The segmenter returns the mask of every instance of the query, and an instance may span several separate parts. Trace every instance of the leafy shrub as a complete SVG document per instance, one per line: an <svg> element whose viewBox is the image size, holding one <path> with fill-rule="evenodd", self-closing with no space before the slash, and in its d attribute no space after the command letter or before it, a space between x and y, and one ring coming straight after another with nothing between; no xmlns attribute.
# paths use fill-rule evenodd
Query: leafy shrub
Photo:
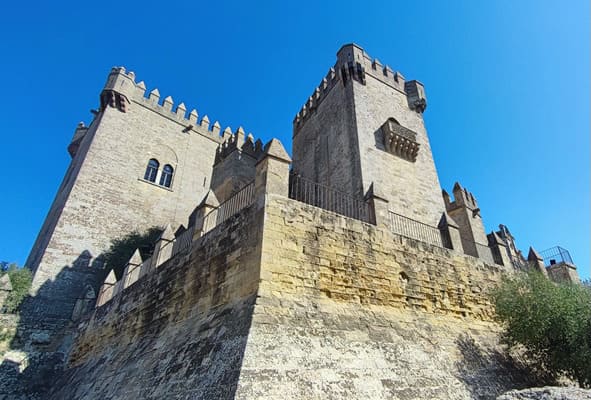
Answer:
<svg viewBox="0 0 591 400"><path fill-rule="evenodd" d="M2 267L0 269L0 275L8 274L12 286L12 290L5 301L4 307L6 312L11 313L16 312L23 299L27 296L31 287L32 279L32 272L27 268L19 267L15 264L2 263Z"/></svg>
<svg viewBox="0 0 591 400"><path fill-rule="evenodd" d="M591 387L591 291L588 286L562 283L556 284L537 272L518 274L505 280L492 295L498 318L505 328L504 341L511 346L522 345L525 349L527 354L541 370L553 377L563 374L578 381L581 387Z"/></svg>
<svg viewBox="0 0 591 400"><path fill-rule="evenodd" d="M143 260L149 258L153 253L156 240L161 236L162 229L158 227L152 227L142 233L134 231L119 238L112 240L109 249L103 254L106 271L114 270L117 280L121 278L123 274L124 268L136 249L139 249Z"/></svg>

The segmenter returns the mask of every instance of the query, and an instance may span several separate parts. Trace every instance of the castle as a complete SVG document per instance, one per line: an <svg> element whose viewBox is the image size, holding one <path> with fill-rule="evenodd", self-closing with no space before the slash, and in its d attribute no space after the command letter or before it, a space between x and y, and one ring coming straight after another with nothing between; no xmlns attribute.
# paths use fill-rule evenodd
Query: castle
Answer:
<svg viewBox="0 0 591 400"><path fill-rule="evenodd" d="M34 271L32 294L38 299L35 312L53 322L43 325L48 342L71 321L79 321L61 382L68 385L52 387L51 398L160 398L166 394L183 398L320 398L322 393L338 398L469 398L470 382L442 371L457 369L457 340L470 331L478 344L494 345L498 329L491 320L492 311L484 293L506 273L519 269L535 268L555 279L577 280L576 268L563 249L544 258L531 247L527 258L519 252L507 227L486 234L476 196L456 182L451 197L440 185L423 118L428 103L423 85L369 57L361 47L351 43L338 50L336 62L293 119L293 161L276 138L264 144L240 128L233 130L165 97L122 68L112 68L89 126L79 123L68 149L72 160L26 264ZM135 230L141 231L156 225L165 228L150 259L143 259L137 250L125 266L105 266L101 256L113 239ZM513 383L491 378L492 363L475 374L494 387L509 387ZM114 267L125 267L122 276L107 272ZM115 385L106 384L117 374Z"/></svg>

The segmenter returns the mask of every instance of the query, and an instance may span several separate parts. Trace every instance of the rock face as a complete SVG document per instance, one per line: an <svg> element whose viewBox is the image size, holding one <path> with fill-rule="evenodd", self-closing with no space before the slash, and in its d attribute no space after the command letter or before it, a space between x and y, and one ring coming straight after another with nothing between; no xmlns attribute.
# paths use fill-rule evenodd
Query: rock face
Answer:
<svg viewBox="0 0 591 400"><path fill-rule="evenodd" d="M591 390L569 387L544 387L540 388L535 388L520 390L514 390L497 397L497 400L587 400L591 399Z"/></svg>

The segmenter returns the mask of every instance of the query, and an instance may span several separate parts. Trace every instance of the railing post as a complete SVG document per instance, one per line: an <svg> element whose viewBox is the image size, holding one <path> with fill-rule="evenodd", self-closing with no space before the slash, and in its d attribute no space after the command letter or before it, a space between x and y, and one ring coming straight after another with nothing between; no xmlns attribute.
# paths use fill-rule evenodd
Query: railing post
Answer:
<svg viewBox="0 0 591 400"><path fill-rule="evenodd" d="M153 262L150 269L156 268L161 265L171 257L172 253L172 243L175 239L174 233L171 227L169 223L165 229L156 243L153 254L152 258Z"/></svg>
<svg viewBox="0 0 591 400"><path fill-rule="evenodd" d="M464 253L464 251L461 239L459 227L451 217L444 211L438 225L442 238L445 237L449 238L449 242L451 242L447 244L452 246L450 247L457 252Z"/></svg>
<svg viewBox="0 0 591 400"><path fill-rule="evenodd" d="M114 291L116 283L116 277L113 270L111 270L101 287L99 291L99 295L96 304L96 308L104 304L110 300L114 295Z"/></svg>
<svg viewBox="0 0 591 400"><path fill-rule="evenodd" d="M544 275L548 278L548 273L545 266L543 259L539 254L534 248L530 246L528 255L527 259L528 263L528 268L531 269L536 270Z"/></svg>
<svg viewBox="0 0 591 400"><path fill-rule="evenodd" d="M132 256L126 265L123 275L123 288L126 288L132 285L139 277L138 271L135 270L142 264L142 260L141 255L138 248L136 249Z"/></svg>
<svg viewBox="0 0 591 400"><path fill-rule="evenodd" d="M219 202L213 191L209 190L205 197L202 201L195 209L189 218L190 222L189 226L194 223L194 229L192 241L200 237L205 233L205 219L208 214L214 210L219 207Z"/></svg>
<svg viewBox="0 0 591 400"><path fill-rule="evenodd" d="M264 146L264 150L262 156L258 161L256 165L255 186L255 201L257 209L263 207L265 203L266 194L277 194L288 198L289 186L289 166L291 159L278 139L273 139Z"/></svg>
<svg viewBox="0 0 591 400"><path fill-rule="evenodd" d="M379 227L391 229L390 216L388 206L389 201L386 198L384 194L380 192L379 187L372 182L365 196L365 198L369 205L369 210L370 214L369 218L371 223Z"/></svg>
<svg viewBox="0 0 591 400"><path fill-rule="evenodd" d="M513 268L513 264L509 256L507 245L493 230L487 237L488 241L495 263L498 261L494 258L498 258L500 262L503 266Z"/></svg>

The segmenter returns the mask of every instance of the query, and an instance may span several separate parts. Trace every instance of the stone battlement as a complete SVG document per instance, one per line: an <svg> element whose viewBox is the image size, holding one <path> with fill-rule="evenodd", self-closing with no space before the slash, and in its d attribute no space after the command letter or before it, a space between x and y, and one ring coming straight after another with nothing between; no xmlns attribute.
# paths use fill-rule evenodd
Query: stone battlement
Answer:
<svg viewBox="0 0 591 400"><path fill-rule="evenodd" d="M222 132L220 122L216 120L212 124L208 115L203 115L202 118L194 107L189 113L184 101L175 106L175 102L171 96L162 97L158 88L148 91L144 81L136 82L136 74L132 71L126 72L125 67L113 67L106 82L101 99L105 98L109 101L102 101L100 106L110 105L114 107L118 106L121 111L125 111L125 100L128 104L132 101L145 107L157 113L166 118L179 123L185 127L183 132L188 133L192 131L198 133L216 141L222 144L232 133L232 128L228 126ZM124 99L113 98L112 93L118 93L124 96Z"/></svg>
<svg viewBox="0 0 591 400"><path fill-rule="evenodd" d="M367 54L363 48L355 44L348 44L341 47L337 54L337 62L334 69L340 69L345 68L348 70L351 62L354 68L360 68L364 73L369 75L383 83L405 94L405 77L398 71L394 71L389 65L381 63L377 58L373 58ZM359 67L357 67L356 63L359 63Z"/></svg>
<svg viewBox="0 0 591 400"><path fill-rule="evenodd" d="M337 60L334 66L330 68L327 74L322 80L294 118L293 122L294 130L294 135L296 135L300 127L315 110L324 99L337 82L352 80L364 80L366 74L402 93L407 94L406 82L404 76L399 72L394 70L387 65L382 64L377 58L372 58L360 47L354 44L350 44L342 47L337 54Z"/></svg>
<svg viewBox="0 0 591 400"><path fill-rule="evenodd" d="M228 127L223 136L224 140L217 148L215 162L216 164L222 161L231 153L238 150L242 153L257 159L263 154L263 147L262 142L259 138L255 141L253 136L250 132L245 138L245 133L242 127L239 127L233 134Z"/></svg>
<svg viewBox="0 0 591 400"><path fill-rule="evenodd" d="M322 80L308 100L296 115L293 120L294 132L294 136L296 135L300 126L318 106L340 79L334 67L331 67L326 75Z"/></svg>
<svg viewBox="0 0 591 400"><path fill-rule="evenodd" d="M457 181L453 188L452 192L454 196L454 201L451 201L450 195L444 190L442 190L442 193L446 208L449 211L459 207L464 206L474 210L478 209L478 205L476 199L472 193L465 188L463 188Z"/></svg>

